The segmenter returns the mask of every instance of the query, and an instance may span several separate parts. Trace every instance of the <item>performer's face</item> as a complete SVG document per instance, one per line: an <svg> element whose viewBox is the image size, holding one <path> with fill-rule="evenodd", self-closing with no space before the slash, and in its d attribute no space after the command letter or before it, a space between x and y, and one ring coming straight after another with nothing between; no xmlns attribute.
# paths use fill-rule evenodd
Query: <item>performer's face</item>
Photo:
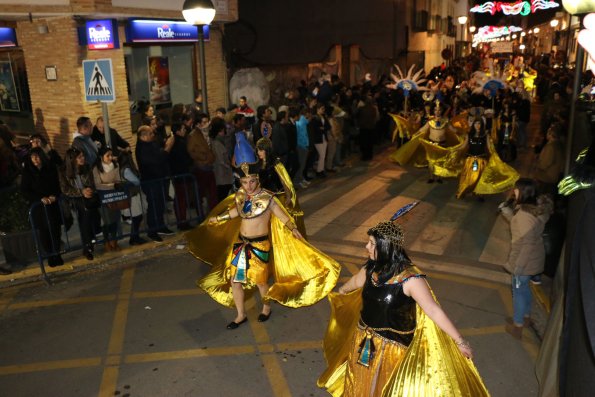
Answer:
<svg viewBox="0 0 595 397"><path fill-rule="evenodd" d="M258 177L254 176L247 176L249 177L244 177L240 180L242 188L246 191L247 194L251 194L255 193L259 186L259 181Z"/></svg>
<svg viewBox="0 0 595 397"><path fill-rule="evenodd" d="M377 255L376 250L376 240L373 236L369 236L369 238L366 248L368 251L369 258L373 260L376 260Z"/></svg>

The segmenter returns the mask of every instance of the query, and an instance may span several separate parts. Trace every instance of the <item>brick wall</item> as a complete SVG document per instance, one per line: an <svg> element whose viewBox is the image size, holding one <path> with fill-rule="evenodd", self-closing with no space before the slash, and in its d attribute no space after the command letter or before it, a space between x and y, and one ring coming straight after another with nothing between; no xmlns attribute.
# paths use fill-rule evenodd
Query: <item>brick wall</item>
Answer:
<svg viewBox="0 0 595 397"><path fill-rule="evenodd" d="M228 82L226 65L223 53L222 38L222 26L219 28L212 28L210 32L210 41L205 43L206 73L207 79L208 104L211 115L213 115L215 110L219 107L227 107L229 103L228 98ZM196 50L198 70L197 71L197 77L198 89L201 85L200 78L200 65L199 52Z"/></svg>
<svg viewBox="0 0 595 397"><path fill-rule="evenodd" d="M78 43L77 22L71 17L60 17L48 19L37 19L32 22L17 22L18 41L24 52L32 107L35 115L42 115L43 123L39 123L36 116L36 131L47 135L53 146L62 154L69 147L76 128L76 119L84 114L94 121L101 113L101 105L84 102L84 81L82 67L82 59L111 58L113 63L116 97L117 101L108 106L111 126L119 131L125 138L130 138L130 119L123 52L122 48L104 51L88 51ZM45 65L54 65L57 69L57 81L46 81ZM39 28L47 25L48 33L39 33Z"/></svg>

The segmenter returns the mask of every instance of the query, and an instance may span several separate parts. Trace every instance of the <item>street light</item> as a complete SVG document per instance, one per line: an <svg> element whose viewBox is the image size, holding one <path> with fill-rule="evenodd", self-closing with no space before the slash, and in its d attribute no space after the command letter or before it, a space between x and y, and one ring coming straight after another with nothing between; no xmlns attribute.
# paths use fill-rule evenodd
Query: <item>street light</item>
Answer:
<svg viewBox="0 0 595 397"><path fill-rule="evenodd" d="M467 22L468 18L466 15L462 15L457 18L458 23L461 25L460 29L461 33L460 42L460 51L459 56L463 56L464 47L463 43L464 37L464 26Z"/></svg>
<svg viewBox="0 0 595 397"><path fill-rule="evenodd" d="M536 26L533 30L534 35L535 34L539 33L540 29L537 27Z"/></svg>
<svg viewBox="0 0 595 397"><path fill-rule="evenodd" d="M550 26L553 28L555 28L559 23L558 19L554 19L550 21Z"/></svg>
<svg viewBox="0 0 595 397"><path fill-rule="evenodd" d="M475 26L471 26L469 29L470 33L474 33L476 31L476 27Z"/></svg>
<svg viewBox="0 0 595 397"><path fill-rule="evenodd" d="M205 56L204 47L204 33L203 29L205 25L209 25L213 21L216 12L215 8L210 0L185 0L184 2L182 11L184 19L189 23L196 26L198 31L199 55L200 64L201 86L203 106L203 111L208 114L208 104L207 93Z"/></svg>

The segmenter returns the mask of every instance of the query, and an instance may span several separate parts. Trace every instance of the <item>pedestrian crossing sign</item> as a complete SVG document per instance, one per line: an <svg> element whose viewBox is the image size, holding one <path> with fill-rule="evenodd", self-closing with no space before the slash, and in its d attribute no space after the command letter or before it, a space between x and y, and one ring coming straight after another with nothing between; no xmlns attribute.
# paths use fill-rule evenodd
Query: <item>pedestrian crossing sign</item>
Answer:
<svg viewBox="0 0 595 397"><path fill-rule="evenodd" d="M115 98L112 63L111 59L97 59L95 60L83 60L83 67L85 87L85 100L88 102L94 102L98 101L103 102L114 102Z"/></svg>

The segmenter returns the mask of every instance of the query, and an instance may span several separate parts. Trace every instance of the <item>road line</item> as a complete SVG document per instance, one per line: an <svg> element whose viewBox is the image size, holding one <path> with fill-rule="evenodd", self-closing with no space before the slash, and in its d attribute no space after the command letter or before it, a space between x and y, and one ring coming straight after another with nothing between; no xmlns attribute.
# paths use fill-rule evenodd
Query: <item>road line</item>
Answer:
<svg viewBox="0 0 595 397"><path fill-rule="evenodd" d="M292 397L291 393L282 369L279 362L276 354L262 354L261 358L263 362L265 370L273 391L274 397Z"/></svg>
<svg viewBox="0 0 595 397"><path fill-rule="evenodd" d="M151 353L129 354L124 357L125 364L165 361L198 358L203 358L221 356L230 356L248 354L252 354L256 352L256 347L249 345L242 346L235 346L214 348L202 349L191 349L178 351L160 352Z"/></svg>
<svg viewBox="0 0 595 397"><path fill-rule="evenodd" d="M91 358L81 359L63 360L42 362L27 364L10 365L6 366L0 366L0 375L6 375L53 370L66 369L71 369L87 367L92 367L101 365L102 361L101 357L95 357Z"/></svg>
<svg viewBox="0 0 595 397"><path fill-rule="evenodd" d="M309 341L295 342L279 343L275 345L277 350L289 350L293 351L300 350L305 350L322 349L322 340L315 341Z"/></svg>
<svg viewBox="0 0 595 397"><path fill-rule="evenodd" d="M125 332L132 289L135 271L135 267L127 267L124 270L121 278L117 304L115 310L114 318L107 353L109 359L113 362L114 359L109 357L116 355L120 356L122 352L125 338ZM119 365L109 365L104 368L98 396L101 397L112 397L117 389L117 384L119 372Z"/></svg>
<svg viewBox="0 0 595 397"><path fill-rule="evenodd" d="M7 309L10 304L10 303L14 298L18 291L18 289L12 289L2 293L2 298L0 301L0 314L1 314Z"/></svg>
<svg viewBox="0 0 595 397"><path fill-rule="evenodd" d="M506 263L510 249L510 238L509 225L502 217L498 217L494 223L490 232L490 234L485 244L479 259L481 262L492 263L501 265Z"/></svg>
<svg viewBox="0 0 595 397"><path fill-rule="evenodd" d="M64 305L79 304L86 303L105 302L112 301L116 300L116 295L112 294L113 295L108 295L94 296L73 298L52 300L36 301L22 302L14 303L8 306L8 310L24 309L33 308L53 306Z"/></svg>
<svg viewBox="0 0 595 397"><path fill-rule="evenodd" d="M350 211L354 208L358 208L359 203L367 199L378 191L386 189L386 182L381 179L393 179L403 174L403 171L391 170L386 170L374 176L350 192L348 198L342 196L322 207L318 210L306 217L306 223L309 219L316 220L323 220L323 222L316 222L316 224L308 224L307 229L309 236L313 236L327 225L338 218L343 214Z"/></svg>

